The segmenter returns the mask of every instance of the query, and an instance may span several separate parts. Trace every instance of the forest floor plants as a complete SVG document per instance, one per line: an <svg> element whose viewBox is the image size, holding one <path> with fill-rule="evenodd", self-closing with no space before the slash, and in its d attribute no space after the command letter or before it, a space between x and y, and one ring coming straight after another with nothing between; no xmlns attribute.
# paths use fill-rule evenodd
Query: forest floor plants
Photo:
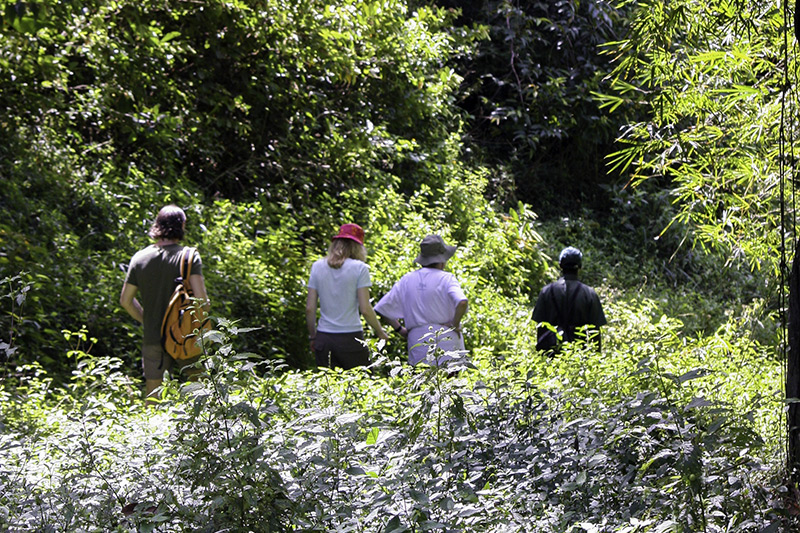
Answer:
<svg viewBox="0 0 800 533"><path fill-rule="evenodd" d="M770 446L758 433L761 410L699 391L713 373L673 373L655 361L679 360L680 351L704 348L709 362L727 357L724 345L700 341L688 347L663 341L670 329L657 321L663 336L635 339L640 363L631 363L633 344L617 341L606 346L603 365L595 353L577 347L556 359L478 356L470 362L456 359L451 369L422 365L414 367L378 356L372 367L354 370L287 371L233 348L240 328L222 320L209 337L204 376L197 382L166 381L158 408L147 409L133 397L114 360L87 355L70 388L52 389L44 375L30 377L27 397L6 389L1 418L7 429L0 441L0 526L9 531L333 531L511 531L574 532L701 531L756 532L789 525L771 488L779 472ZM39 425L27 424L11 410L21 407L38 412ZM743 379L742 392L764 385Z"/></svg>

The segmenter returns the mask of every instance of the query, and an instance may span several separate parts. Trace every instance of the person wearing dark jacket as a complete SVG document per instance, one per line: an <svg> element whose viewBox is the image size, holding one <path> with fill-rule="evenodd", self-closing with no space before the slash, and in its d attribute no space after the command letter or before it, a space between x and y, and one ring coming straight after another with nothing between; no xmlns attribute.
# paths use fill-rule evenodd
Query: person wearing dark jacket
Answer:
<svg viewBox="0 0 800 533"><path fill-rule="evenodd" d="M582 253L576 248L569 246L559 254L559 263L563 276L544 287L537 298L532 317L537 324L537 349L552 355L558 351L560 343L578 340L594 343L599 351L601 347L601 327L608 324L599 298L594 289L578 280L578 272L582 265Z"/></svg>

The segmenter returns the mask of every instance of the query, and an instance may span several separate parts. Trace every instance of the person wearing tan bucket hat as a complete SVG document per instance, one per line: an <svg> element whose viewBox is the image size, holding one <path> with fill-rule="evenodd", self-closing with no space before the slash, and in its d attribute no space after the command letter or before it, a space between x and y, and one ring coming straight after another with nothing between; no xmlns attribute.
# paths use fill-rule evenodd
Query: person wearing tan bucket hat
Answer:
<svg viewBox="0 0 800 533"><path fill-rule="evenodd" d="M363 333L360 315L364 317L380 339L388 340L388 336L382 327L370 302L369 288L371 284L369 268L366 264L366 250L364 246L364 232L360 225L349 223L340 226L339 231L333 238L326 257L313 262L307 286L306 319L311 349L314 353L317 366L349 368L367 365L369 361L369 350L363 343ZM319 319L317 322L317 307L319 303Z"/></svg>
<svg viewBox="0 0 800 533"><path fill-rule="evenodd" d="M375 306L375 312L387 320L398 333L407 338L409 361L413 366L425 361L440 364L449 359L448 353L465 351L460 322L468 309L468 301L455 276L443 269L456 250L456 246L447 245L440 235L428 235L421 241L419 255L414 259L422 268L405 274Z"/></svg>

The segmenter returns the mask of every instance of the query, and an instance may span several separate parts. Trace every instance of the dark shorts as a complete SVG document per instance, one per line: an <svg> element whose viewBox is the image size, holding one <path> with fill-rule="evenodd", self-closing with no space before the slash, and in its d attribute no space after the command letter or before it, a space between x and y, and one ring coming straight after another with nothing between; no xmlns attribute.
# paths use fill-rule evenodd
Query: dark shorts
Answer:
<svg viewBox="0 0 800 533"><path fill-rule="evenodd" d="M339 367L345 369L368 365L370 353L366 345L362 344L363 332L343 333L327 333L318 331L314 342L316 365L322 367Z"/></svg>
<svg viewBox="0 0 800 533"><path fill-rule="evenodd" d="M142 365L144 377L149 380L162 379L164 371L168 371L172 372L173 368L179 370L187 366L194 364L200 357L187 360L183 360L177 361L167 354L160 345L143 345L142 350Z"/></svg>

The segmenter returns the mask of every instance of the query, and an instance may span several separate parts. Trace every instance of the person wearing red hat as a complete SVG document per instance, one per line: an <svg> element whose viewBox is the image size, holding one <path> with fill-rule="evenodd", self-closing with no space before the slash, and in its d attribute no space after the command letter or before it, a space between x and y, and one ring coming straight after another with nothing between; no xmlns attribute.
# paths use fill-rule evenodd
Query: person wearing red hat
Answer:
<svg viewBox="0 0 800 533"><path fill-rule="evenodd" d="M366 250L364 246L364 230L356 224L343 224L333 238L326 257L315 261L312 266L307 286L306 318L311 348L314 353L317 366L349 368L368 365L369 361L369 350L363 343L362 315L380 339L388 340L388 335L383 329L370 302L369 288L371 284L369 269L366 263ZM317 321L317 307L319 307L319 318Z"/></svg>

